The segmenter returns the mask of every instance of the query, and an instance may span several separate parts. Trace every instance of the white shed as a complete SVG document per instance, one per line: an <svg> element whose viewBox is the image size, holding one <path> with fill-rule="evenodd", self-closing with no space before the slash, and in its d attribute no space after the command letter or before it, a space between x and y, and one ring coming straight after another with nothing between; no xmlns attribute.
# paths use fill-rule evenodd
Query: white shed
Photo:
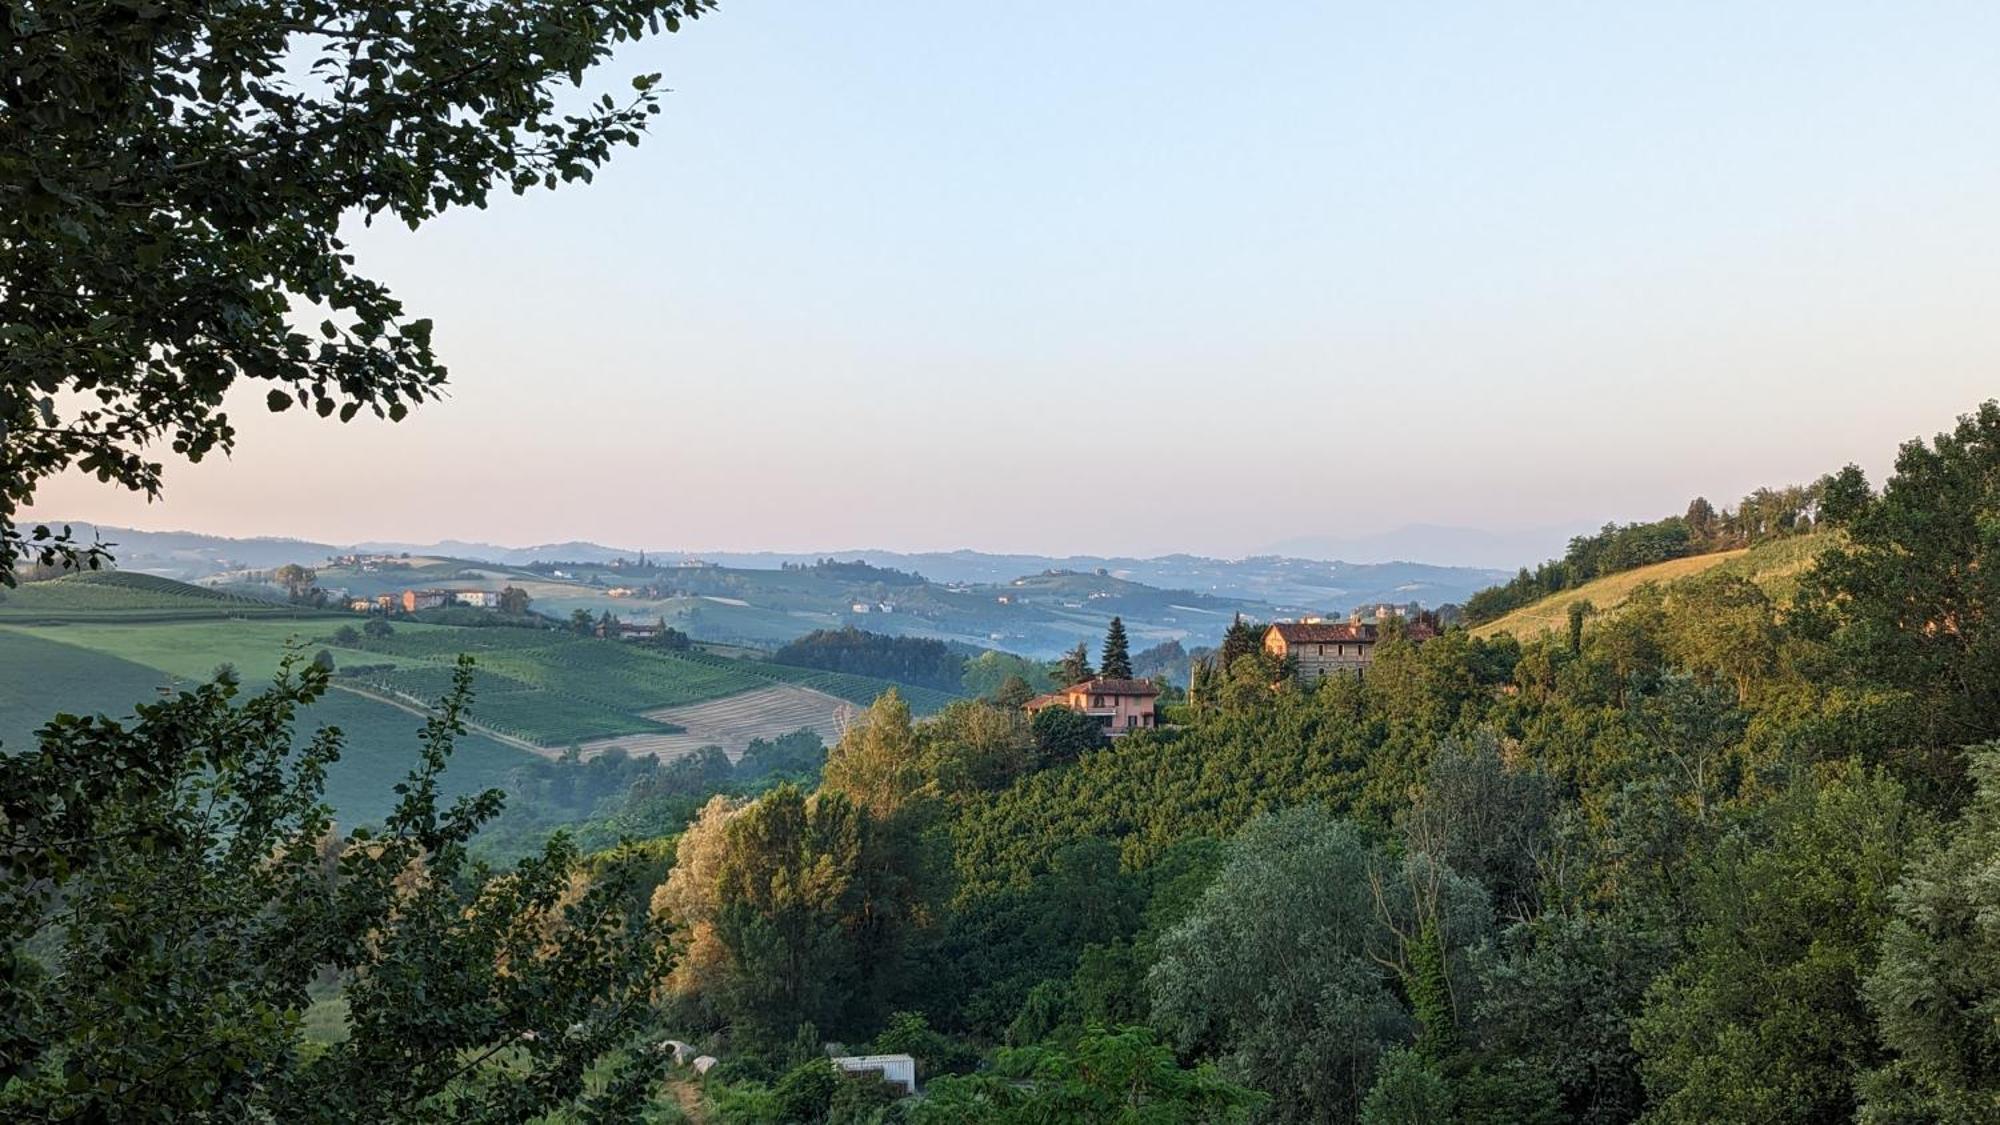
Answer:
<svg viewBox="0 0 2000 1125"><path fill-rule="evenodd" d="M901 1087L904 1094L914 1094L917 1090L916 1062L909 1054L887 1054L881 1055L836 1057L831 1060L834 1065L843 1071L851 1073L877 1072L884 1082Z"/></svg>

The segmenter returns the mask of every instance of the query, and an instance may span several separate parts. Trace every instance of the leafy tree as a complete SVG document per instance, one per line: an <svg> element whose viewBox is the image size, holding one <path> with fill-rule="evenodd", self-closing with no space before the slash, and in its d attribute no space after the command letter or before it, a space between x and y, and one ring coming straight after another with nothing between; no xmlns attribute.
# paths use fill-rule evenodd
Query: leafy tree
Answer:
<svg viewBox="0 0 2000 1125"><path fill-rule="evenodd" d="M1755 814L1698 863L1695 891L1697 914L1687 954L1654 987L1633 1035L1653 1103L1646 1120L1662 1122L1852 1120L1856 1107L1855 1079L1866 1066L1884 1061L1859 986L1871 970L1912 825L1899 786L1884 778L1835 767L1823 781L1802 781L1774 804Z"/></svg>
<svg viewBox="0 0 2000 1125"><path fill-rule="evenodd" d="M578 636L589 636L595 631L596 623L586 609L580 608L573 610L569 618L569 631Z"/></svg>
<svg viewBox="0 0 2000 1125"><path fill-rule="evenodd" d="M1668 593L1674 612L1665 638L1669 657L1679 667L1705 681L1729 683L1739 699L1748 695L1753 684L1770 678L1778 660L1781 638L1773 603L1755 583L1738 575L1705 575L1675 584Z"/></svg>
<svg viewBox="0 0 2000 1125"><path fill-rule="evenodd" d="M1001 708L975 701L957 701L946 708L924 725L922 732L924 770L943 794L998 788L1035 765L1039 748L1027 718L1018 708Z"/></svg>
<svg viewBox="0 0 2000 1125"><path fill-rule="evenodd" d="M524 589L510 585L501 590L498 602L498 608L501 613L512 616L524 616L528 613L532 599Z"/></svg>
<svg viewBox="0 0 2000 1125"><path fill-rule="evenodd" d="M369 637L379 639L391 636L394 632L393 626L387 621L379 617L374 617L365 622L362 628L363 633Z"/></svg>
<svg viewBox="0 0 2000 1125"><path fill-rule="evenodd" d="M1467 739L1447 738L1436 747L1424 785L1400 821L1409 850L1430 856L1454 871L1479 879L1505 913L1518 919L1533 916L1542 854L1551 832L1555 801L1553 785L1545 773L1528 765L1510 769L1502 758L1500 742L1489 730Z"/></svg>
<svg viewBox="0 0 2000 1125"><path fill-rule="evenodd" d="M932 1029L920 1013L904 1011L893 1013L885 1026L877 1035L870 1048L872 1054L909 1054L916 1061L920 1077L969 1072L975 1069L980 1061L978 1052Z"/></svg>
<svg viewBox="0 0 2000 1125"><path fill-rule="evenodd" d="M1043 707L1034 714L1030 725L1043 765L1056 764L1074 761L1085 753L1102 745L1105 741L1102 725L1090 716L1061 705Z"/></svg>
<svg viewBox="0 0 2000 1125"><path fill-rule="evenodd" d="M1572 905L1567 911L1551 911L1507 929L1482 964L1477 1018L1482 1052L1545 1078L1561 1119L1602 1125L1633 1120L1645 1104L1631 1027L1643 1006L1645 991L1670 956L1662 934L1643 920L1583 910ZM1495 1121L1526 1120L1534 1115L1519 1108Z"/></svg>
<svg viewBox="0 0 2000 1125"><path fill-rule="evenodd" d="M965 694L993 698L1011 679L1021 679L1029 689L1028 698L1040 692L1052 690L1057 686L1047 664L1008 653L988 650L981 653L965 662L965 670L957 689Z"/></svg>
<svg viewBox="0 0 2000 1125"><path fill-rule="evenodd" d="M841 794L879 819L890 818L919 796L926 783L921 750L908 705L895 689L888 690L854 721L827 755L822 784L823 791Z"/></svg>
<svg viewBox="0 0 2000 1125"><path fill-rule="evenodd" d="M1691 542L1699 549L1712 549L1719 532L1719 517L1713 505L1704 497L1697 496L1689 505L1683 519L1687 527Z"/></svg>
<svg viewBox="0 0 2000 1125"><path fill-rule="evenodd" d="M273 580L285 589L291 601L297 602L305 600L314 588L317 577L315 570L296 564L288 563L277 568L273 573Z"/></svg>
<svg viewBox="0 0 2000 1125"><path fill-rule="evenodd" d="M816 778L823 767L828 752L817 731L803 729L771 740L753 738L735 764L735 774L739 779L754 780L775 774Z"/></svg>
<svg viewBox="0 0 2000 1125"><path fill-rule="evenodd" d="M1017 709L1022 707L1035 697L1034 688L1022 676L1011 674L994 690L990 697L996 706Z"/></svg>
<svg viewBox="0 0 2000 1125"><path fill-rule="evenodd" d="M1920 841L1892 898L1893 914L1883 934L1879 961L1865 983L1864 993L1891 1061L1865 1078L1863 1120L1873 1123L1929 1121L1968 1125L2000 1115L2000 1026L1992 1015L2000 1009L2000 932L1993 923L2000 915L2000 885L1993 877L1995 856L2000 854L2000 743L1987 743L1969 751L1969 772L1976 785L1974 798L1936 847Z"/></svg>
<svg viewBox="0 0 2000 1125"><path fill-rule="evenodd" d="M1057 677L1063 686L1072 685L1090 680L1096 675L1091 666L1085 644L1079 641L1075 648L1064 655L1060 664Z"/></svg>
<svg viewBox="0 0 2000 1125"><path fill-rule="evenodd" d="M332 638L336 644L346 647L351 647L361 643L361 633L351 625L341 625L334 633Z"/></svg>
<svg viewBox="0 0 2000 1125"><path fill-rule="evenodd" d="M313 656L312 663L315 667L330 674L335 670L335 659L329 650L320 649Z"/></svg>
<svg viewBox="0 0 2000 1125"><path fill-rule="evenodd" d="M1119 679L1129 679L1134 676L1127 634L1121 618L1114 615L1109 624L1103 645L1100 664L1100 674L1106 678Z"/></svg>
<svg viewBox="0 0 2000 1125"><path fill-rule="evenodd" d="M1383 1054L1375 1083L1364 1100L1358 1119L1361 1125L1425 1125L1452 1120L1454 1109L1451 1088L1434 1061L1422 1051L1397 1048Z"/></svg>
<svg viewBox="0 0 2000 1125"><path fill-rule="evenodd" d="M823 1025L836 1023L843 982L852 976L853 951L843 924L853 905L853 892L860 861L861 829L858 808L837 793L811 796L787 784L772 791L723 823L723 845L714 868L715 933L727 955L728 972L723 984L725 1002L743 1028L768 1039L806 1020Z"/></svg>
<svg viewBox="0 0 2000 1125"><path fill-rule="evenodd" d="M633 99L573 106L557 95L622 43L709 11L712 0L533 0L504 4L284 1L244 6L95 4L11 5L4 45L5 158L0 168L0 436L0 578L8 584L21 557L98 559L43 528L25 536L14 521L41 481L72 468L157 497L163 468L146 453L161 441L192 461L231 446L235 431L220 405L239 376L266 381L270 410L298 405L346 421L364 410L395 420L440 392L446 370L432 349L430 321L411 318L383 286L359 275L338 228L353 215L388 217L414 228L452 207L483 206L495 185L525 190L591 176L618 144L635 143L657 103L656 75L635 78ZM316 338L293 327L297 309L320 320Z"/></svg>
<svg viewBox="0 0 2000 1125"><path fill-rule="evenodd" d="M1963 762L1957 747L2000 735L2000 507L2000 402L1989 401L1928 445L1917 439L1901 447L1893 474L1879 495L1871 493L1859 469L1851 466L1822 483L1824 520L1845 533L1845 547L1828 547L1803 579L1801 600L1812 609L1803 623L1835 641L1839 672L1908 691L1919 701L1918 759L1901 766L1952 792L1960 790Z"/></svg>
<svg viewBox="0 0 2000 1125"><path fill-rule="evenodd" d="M418 760L381 832L337 837L322 793L326 771L343 750L340 731L324 727L295 752L293 718L327 690L326 672L292 656L268 691L238 702L235 684L217 681L138 708L131 723L61 715L42 728L34 749L0 757L0 1013L0 1115L12 1120L520 1120L584 1097L584 1072L649 1018L647 995L663 967L656 935L632 912L629 868L587 877L562 837L508 873L492 877L468 862L466 843L504 802L495 790L439 807L439 785L470 694L469 664L423 729ZM313 985L330 977L345 984L347 1036L329 1045L308 1044L300 1025ZM614 1072L587 1114L630 1114L645 1087Z"/></svg>
<svg viewBox="0 0 2000 1125"><path fill-rule="evenodd" d="M1158 1042L1154 1032L1142 1027L1124 1027L1113 1030L1091 1029L1071 1049L1043 1046L1003 1052L998 1075L934 1079L908 1117L916 1125L1027 1125L1055 1121L1089 1123L1157 1122L1161 1125L1248 1122L1267 1101L1262 1095L1227 1081L1210 1065L1182 1068L1171 1049Z"/></svg>
<svg viewBox="0 0 2000 1125"><path fill-rule="evenodd" d="M1380 961L1389 940L1379 924L1373 892L1377 860L1356 831L1317 809L1299 809L1258 819L1232 844L1224 868L1185 921L1166 936L1148 982L1155 1019L1182 1052L1218 1053L1229 1072L1274 1098L1270 1114L1282 1121L1353 1121L1370 1086L1378 1054L1407 1036L1409 1023Z"/></svg>

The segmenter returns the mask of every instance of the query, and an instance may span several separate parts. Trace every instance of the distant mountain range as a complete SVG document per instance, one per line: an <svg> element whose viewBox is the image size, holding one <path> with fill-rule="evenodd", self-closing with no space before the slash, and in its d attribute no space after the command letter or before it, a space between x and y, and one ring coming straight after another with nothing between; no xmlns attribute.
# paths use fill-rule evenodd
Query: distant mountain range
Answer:
<svg viewBox="0 0 2000 1125"><path fill-rule="evenodd" d="M1361 535L1328 534L1293 537L1269 545L1263 553L1304 558L1379 562L1420 559L1439 565L1501 568L1510 571L1562 555L1571 537L1596 531L1596 525L1583 521L1509 532L1439 525L1415 524L1384 532Z"/></svg>
<svg viewBox="0 0 2000 1125"><path fill-rule="evenodd" d="M1181 590L1264 603L1279 611L1342 612L1358 604L1419 602L1431 606L1463 601L1470 593L1507 578L1511 569L1404 561L1349 562L1303 557L1289 550L1234 560L1179 554L1148 558L1085 555L1055 556L971 551L915 552L863 549L792 552L677 551L648 549L644 553L656 560L694 558L725 567L772 569L829 557L915 572L938 583L992 584L1053 571L1097 573L1165 590ZM339 553L378 553L449 557L512 566L536 562L605 563L617 558L636 559L640 550L581 541L519 547L455 540L421 543L378 541L344 545L275 537L235 538L183 531L155 532L75 522L76 535L116 544L113 553L122 568L193 580L233 570L270 568L292 562L311 566ZM1478 533L1438 528L1438 545L1457 542L1456 553L1469 549ZM1496 553L1504 537L1490 537L1486 545ZM1312 540L1295 540L1299 550L1309 549Z"/></svg>

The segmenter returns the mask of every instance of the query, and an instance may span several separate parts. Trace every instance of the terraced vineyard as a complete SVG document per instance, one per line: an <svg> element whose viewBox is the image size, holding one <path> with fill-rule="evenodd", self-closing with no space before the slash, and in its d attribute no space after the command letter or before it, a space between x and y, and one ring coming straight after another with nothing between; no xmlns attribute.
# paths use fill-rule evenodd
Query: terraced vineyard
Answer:
<svg viewBox="0 0 2000 1125"><path fill-rule="evenodd" d="M723 723L720 744L740 749L752 738L789 733L803 726L829 727L835 705L864 706L894 686L921 712L934 711L952 700L948 694L869 678L696 653L672 653L547 630L508 628L471 629L404 625L391 636L357 642L365 652L401 662L400 666L355 671L352 682L374 693L411 703L436 699L449 684L451 666L461 651L476 659L474 719L483 726L533 744L553 748L630 736L666 740L682 731L674 710L711 701L753 697L725 715L744 718L745 723ZM787 705L782 718L752 721L758 708L780 700ZM801 704L799 690L816 699L809 708ZM783 687L794 693L773 695L763 690ZM684 748L690 750L718 739L707 738ZM740 726L760 733L732 734Z"/></svg>
<svg viewBox="0 0 2000 1125"><path fill-rule="evenodd" d="M481 667L473 671L474 700L471 717L479 726L539 746L552 747L622 734L674 732L675 728L630 712L561 691L551 690ZM389 668L367 667L340 676L341 682L365 692L416 707L428 707L451 688L453 666L440 663Z"/></svg>
<svg viewBox="0 0 2000 1125"><path fill-rule="evenodd" d="M675 709L725 700L725 708L697 715L705 725L694 746L714 742L740 750L752 737L774 737L805 727L830 731L839 706L864 706L895 685L887 681L695 652L674 653L539 628L428 625L398 621L386 638L355 633L360 620L348 614L301 611L149 576L111 572L33 584L0 604L0 645L29 634L98 653L181 682L206 678L227 663L250 684L270 678L287 650L304 655L323 650L334 662L337 684L400 709L426 709L449 689L454 664L462 652L475 658L473 723L513 743L548 750L618 738L673 739L688 732L672 717ZM933 711L953 698L935 690L902 688L916 711Z"/></svg>

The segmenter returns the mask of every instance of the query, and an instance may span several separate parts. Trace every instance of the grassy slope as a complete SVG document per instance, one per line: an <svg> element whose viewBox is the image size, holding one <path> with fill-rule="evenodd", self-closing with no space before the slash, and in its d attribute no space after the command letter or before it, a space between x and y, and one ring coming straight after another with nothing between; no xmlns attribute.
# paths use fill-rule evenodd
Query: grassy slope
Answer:
<svg viewBox="0 0 2000 1125"><path fill-rule="evenodd" d="M1771 541L1751 548L1673 560L1598 579L1577 588L1556 594L1473 629L1476 636L1486 637L1510 632L1524 639L1567 628L1568 605L1579 600L1589 600L1599 615L1616 611L1637 588L1649 582L1663 585L1712 571L1749 577L1780 601L1788 598L1796 587L1798 576L1810 566L1813 556L1832 542L1822 534Z"/></svg>
<svg viewBox="0 0 2000 1125"><path fill-rule="evenodd" d="M325 612L247 598L145 574L109 571L79 574L5 591L0 600L0 622L27 624L87 621L141 623L193 620L324 618Z"/></svg>
<svg viewBox="0 0 2000 1125"><path fill-rule="evenodd" d="M456 655L469 652L477 661L473 720L489 728L544 747L631 734L673 734L678 728L643 712L723 698L780 683L796 683L864 706L894 685L887 681L715 657L706 653L674 654L543 630L438 626L399 622L391 638L358 637L343 646L332 639L336 630L359 622L345 613L293 616L287 609L144 575L84 575L29 587L23 593L28 605L1 604L0 638L36 636L154 672L142 685L146 692L171 679L203 680L228 663L250 684L271 679L289 646L308 654L326 649L345 682L407 705L423 706L446 692ZM75 671L26 672L25 684L69 687L94 677ZM903 689L918 711L934 711L952 698L938 691ZM111 702L126 702L122 690Z"/></svg>
<svg viewBox="0 0 2000 1125"><path fill-rule="evenodd" d="M149 643L131 647L189 671L183 674L66 641L90 626L45 630L0 629L0 745L14 751L32 744L32 732L58 712L128 717L135 703L150 701L177 675L183 681L205 673L214 665L215 650L179 654L173 645L154 644L158 633L184 633L190 626L126 627L115 631ZM298 726L302 738L321 725L338 725L348 737L343 758L330 769L327 795L342 823L349 825L378 820L393 805L392 785L401 780L414 760L415 734L422 720L401 710L336 691L305 712ZM507 784L508 772L530 759L526 752L474 735L461 738L443 785L448 796ZM243 643L227 652L246 673L246 688L253 689L269 671L251 672L250 668L275 669L276 656L262 657L255 643Z"/></svg>

